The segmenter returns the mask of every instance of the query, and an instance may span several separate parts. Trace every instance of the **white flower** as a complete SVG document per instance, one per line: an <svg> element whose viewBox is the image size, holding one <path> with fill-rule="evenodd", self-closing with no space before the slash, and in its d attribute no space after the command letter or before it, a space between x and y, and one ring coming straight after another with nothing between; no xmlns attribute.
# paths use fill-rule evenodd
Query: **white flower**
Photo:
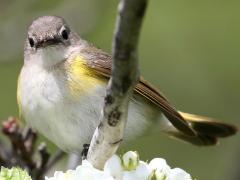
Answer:
<svg viewBox="0 0 240 180"><path fill-rule="evenodd" d="M55 172L54 176L50 178L47 178L46 176L45 180L77 180L81 179L86 180L84 179L91 180L114 180L114 178L108 174L104 172L94 168L88 161L84 160L82 163L82 165L77 167L76 170L70 170L65 173L61 172Z"/></svg>
<svg viewBox="0 0 240 180"><path fill-rule="evenodd" d="M151 170L149 166L146 162L140 161L138 166L135 172L136 172L137 176L139 180L147 179L151 172Z"/></svg>
<svg viewBox="0 0 240 180"><path fill-rule="evenodd" d="M168 180L190 180L192 179L190 175L191 174L189 174L183 170L179 168L173 168L175 169L171 169L170 173L167 179Z"/></svg>
<svg viewBox="0 0 240 180"><path fill-rule="evenodd" d="M147 180L150 174L151 174L151 170L148 165L148 164L142 161L140 161L138 166L137 166L136 170L126 171L123 172L123 180Z"/></svg>
<svg viewBox="0 0 240 180"><path fill-rule="evenodd" d="M150 180L166 180L167 177L168 176L158 170L156 169L154 169L148 178Z"/></svg>
<svg viewBox="0 0 240 180"><path fill-rule="evenodd" d="M105 163L104 169L104 173L105 172L110 175L115 179L117 180L121 180L122 179L122 175L123 169L121 163L121 159L118 157L120 156L114 155Z"/></svg>
<svg viewBox="0 0 240 180"><path fill-rule="evenodd" d="M145 162L139 160L139 156L137 152L131 151L126 153L121 157L114 155L105 163L104 170L102 171L95 168L86 160L83 161L81 165L76 168L76 170L69 170L65 173L60 171L55 173L53 177L49 178L46 177L46 180L82 180L80 179L87 180L145 180L190 180L192 179L190 175L182 169L178 168L171 169L167 163L165 159L159 158L155 158L151 160L149 164Z"/></svg>
<svg viewBox="0 0 240 180"><path fill-rule="evenodd" d="M149 164L149 166L152 171L155 170L158 172L163 174L167 176L170 172L171 170L170 166L168 166L165 159L159 158L155 158L151 160Z"/></svg>
<svg viewBox="0 0 240 180"><path fill-rule="evenodd" d="M126 170L131 171L131 170L135 170L139 164L139 156L137 152L131 151L129 151L125 153L122 157L123 168Z"/></svg>

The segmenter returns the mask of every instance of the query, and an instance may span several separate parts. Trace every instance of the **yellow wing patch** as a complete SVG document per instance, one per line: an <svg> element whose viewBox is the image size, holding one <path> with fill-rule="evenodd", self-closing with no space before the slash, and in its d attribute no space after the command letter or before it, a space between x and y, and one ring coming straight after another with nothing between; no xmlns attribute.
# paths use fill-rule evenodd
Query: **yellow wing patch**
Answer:
<svg viewBox="0 0 240 180"><path fill-rule="evenodd" d="M106 80L99 75L95 70L90 68L87 64L86 60L79 56L76 56L74 59L70 60L67 64L68 80L68 84L71 94L74 98L79 97L85 94L89 93L93 90L99 85L103 85L106 84Z"/></svg>

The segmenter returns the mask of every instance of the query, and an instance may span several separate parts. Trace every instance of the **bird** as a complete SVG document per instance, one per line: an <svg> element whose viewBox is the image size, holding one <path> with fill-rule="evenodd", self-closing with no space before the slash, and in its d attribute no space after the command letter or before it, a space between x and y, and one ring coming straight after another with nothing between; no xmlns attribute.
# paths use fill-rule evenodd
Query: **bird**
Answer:
<svg viewBox="0 0 240 180"><path fill-rule="evenodd" d="M17 99L21 118L25 120L32 128L37 130L61 149L66 152L79 154L83 149L83 145L90 143L93 134L95 129L99 124L99 119L104 100L107 84L111 74L112 59L111 55L98 48L91 43L81 38L66 22L62 17L56 16L42 16L34 20L28 28L24 51L24 62L18 79L17 94ZM237 128L233 125L226 123L208 117L182 112L176 109L160 91L141 76L139 81L135 87L134 91L129 103L129 107L124 137L128 141L133 140L142 135L153 127L157 127L160 137L160 132L174 138L182 140L198 146L207 146L217 144L219 138L227 137L233 135L237 132Z"/></svg>

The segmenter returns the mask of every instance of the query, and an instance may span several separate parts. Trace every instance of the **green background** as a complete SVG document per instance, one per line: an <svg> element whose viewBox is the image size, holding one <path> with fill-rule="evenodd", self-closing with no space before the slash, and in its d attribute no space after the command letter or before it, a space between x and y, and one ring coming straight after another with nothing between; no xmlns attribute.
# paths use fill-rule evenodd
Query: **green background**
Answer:
<svg viewBox="0 0 240 180"><path fill-rule="evenodd" d="M142 75L162 91L179 110L210 116L221 119L226 122L234 123L239 126L240 82L240 55L239 51L240 33L240 2L236 0L225 1L221 0L215 1L204 0L200 1L184 0L150 0L141 34L139 47L140 67ZM33 19L42 15L56 15L63 16L74 29L84 38L94 43L106 51L111 53L111 48L117 5L118 1L102 0L79 1L75 0L17 0L13 1L5 0L0 0L0 119L5 119L11 115L17 116L16 89L17 77L23 62L23 46L26 35L26 29ZM149 160L158 156L165 158L172 167L180 167L186 170L199 180L217 180L236 179L240 167L239 159L240 147L239 134L228 139L222 139L219 145L212 147L197 147L170 139L160 134L152 134L139 139L119 151L138 150L142 159Z"/></svg>

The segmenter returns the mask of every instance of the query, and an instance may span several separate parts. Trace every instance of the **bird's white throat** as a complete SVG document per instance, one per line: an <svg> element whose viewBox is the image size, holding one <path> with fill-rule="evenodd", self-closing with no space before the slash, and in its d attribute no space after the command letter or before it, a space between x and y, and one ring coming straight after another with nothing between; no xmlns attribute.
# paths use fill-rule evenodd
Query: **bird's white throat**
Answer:
<svg viewBox="0 0 240 180"><path fill-rule="evenodd" d="M29 57L29 63L33 63L43 67L46 68L50 68L61 62L69 57L68 48L65 47L61 45L56 45L58 46L52 46L36 49L35 52L31 53Z"/></svg>

